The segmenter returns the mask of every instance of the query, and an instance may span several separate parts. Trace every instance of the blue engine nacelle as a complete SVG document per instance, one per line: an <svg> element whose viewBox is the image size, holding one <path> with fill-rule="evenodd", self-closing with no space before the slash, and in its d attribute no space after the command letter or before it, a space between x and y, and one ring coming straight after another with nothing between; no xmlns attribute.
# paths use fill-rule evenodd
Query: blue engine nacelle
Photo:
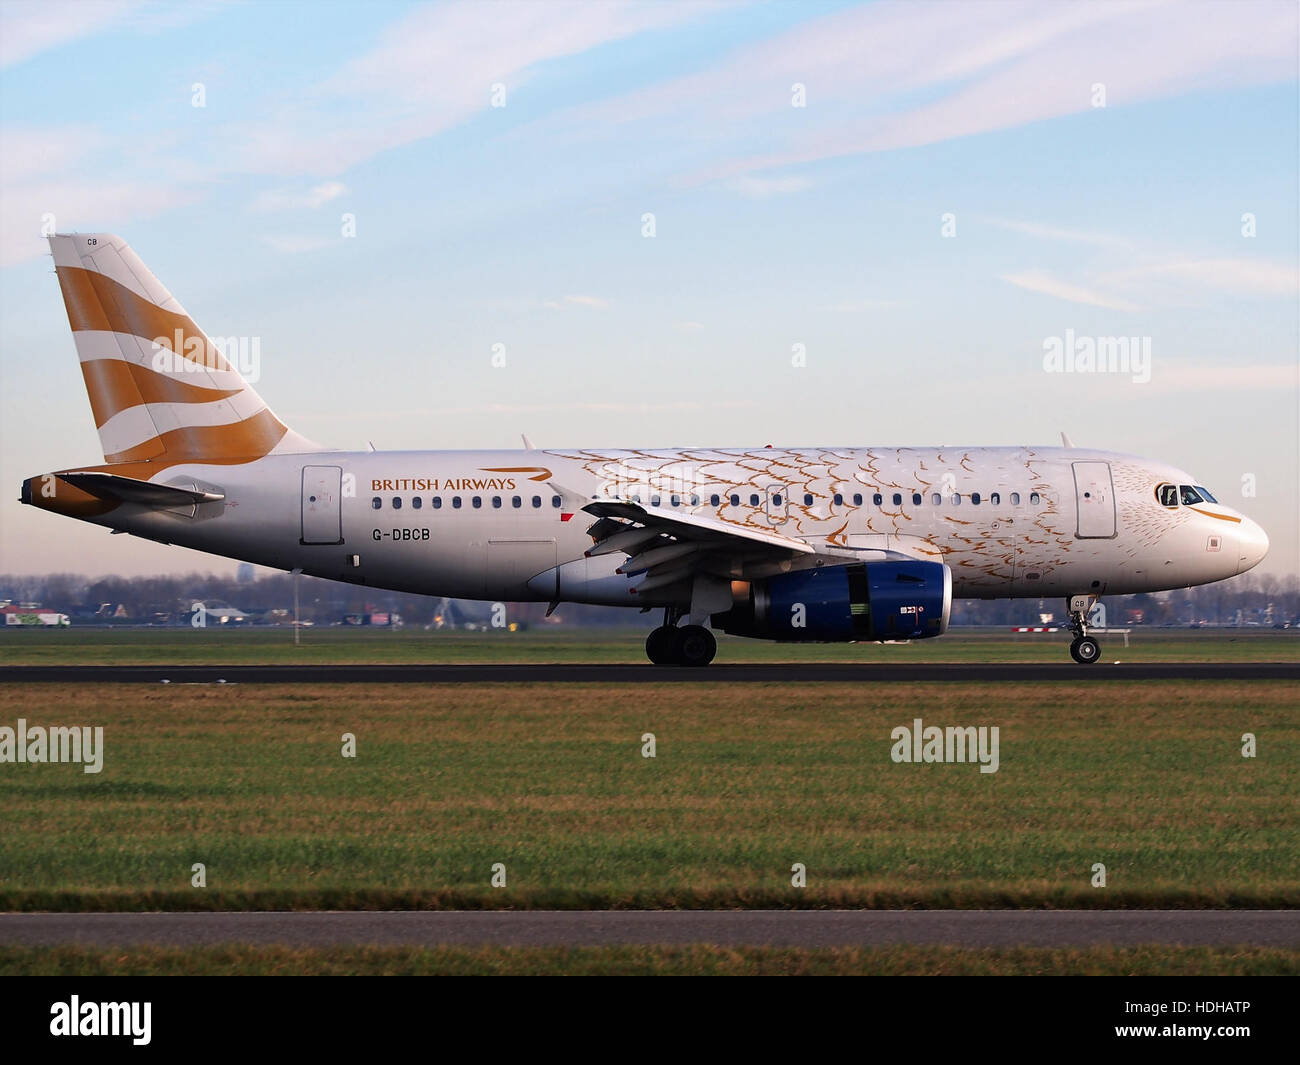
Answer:
<svg viewBox="0 0 1300 1065"><path fill-rule="evenodd" d="M948 627L951 606L952 574L945 564L927 561L900 560L824 567L797 571L758 581L733 583L734 604L728 612L712 615L712 626L730 634L784 641L833 642L863 640L915 639L942 635Z"/></svg>

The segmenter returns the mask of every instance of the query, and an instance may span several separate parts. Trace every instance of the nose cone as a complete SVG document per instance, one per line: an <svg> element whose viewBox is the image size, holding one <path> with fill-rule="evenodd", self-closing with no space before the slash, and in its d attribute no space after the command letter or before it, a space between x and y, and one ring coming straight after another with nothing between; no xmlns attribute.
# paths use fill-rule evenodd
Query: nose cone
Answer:
<svg viewBox="0 0 1300 1065"><path fill-rule="evenodd" d="M1269 539L1260 525L1248 518L1243 518L1237 534L1239 559L1237 572L1242 573L1254 567L1266 556L1269 546Z"/></svg>

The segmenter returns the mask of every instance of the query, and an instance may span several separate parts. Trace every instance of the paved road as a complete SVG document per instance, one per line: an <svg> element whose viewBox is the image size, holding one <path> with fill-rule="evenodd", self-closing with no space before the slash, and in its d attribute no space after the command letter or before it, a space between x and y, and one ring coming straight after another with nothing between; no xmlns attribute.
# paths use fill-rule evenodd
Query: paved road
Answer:
<svg viewBox="0 0 1300 1065"><path fill-rule="evenodd" d="M610 664L420 665L169 665L0 666L0 683L367 683L529 683L798 682L844 682L868 684L893 682L1126 681L1177 679L1214 680L1300 680L1300 662L1242 663L1098 663L1088 666L1064 663L880 664L726 664L697 668Z"/></svg>
<svg viewBox="0 0 1300 1065"><path fill-rule="evenodd" d="M340 945L414 946L429 945L587 946L617 944L689 944L823 947L940 944L979 948L1022 946L1059 947L1156 944L1199 946L1249 945L1300 950L1300 911L860 911L756 911L523 911L307 912L72 914L0 914L0 945L31 946L71 945L120 946L139 944L182 946L235 943L313 947Z"/></svg>

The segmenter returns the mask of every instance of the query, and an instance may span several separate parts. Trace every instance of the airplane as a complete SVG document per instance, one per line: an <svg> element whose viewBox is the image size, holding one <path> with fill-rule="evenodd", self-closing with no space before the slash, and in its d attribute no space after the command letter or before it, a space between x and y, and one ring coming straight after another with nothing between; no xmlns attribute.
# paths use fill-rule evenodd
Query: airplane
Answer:
<svg viewBox="0 0 1300 1065"><path fill-rule="evenodd" d="M1167 464L1107 451L1065 447L785 447L654 449L560 448L456 451L339 451L313 444L277 417L228 358L232 349L204 334L126 242L114 235L73 233L48 238L105 461L25 479L22 503L136 536L267 566L366 586L472 600L604 604L664 612L645 644L655 665L707 666L717 651L713 631L777 641L901 641L938 637L948 629L952 598L1064 598L1074 661L1092 664L1101 654L1088 617L1101 596L1187 587L1234 577L1263 560L1269 540L1258 524L1215 499L1196 477Z"/></svg>

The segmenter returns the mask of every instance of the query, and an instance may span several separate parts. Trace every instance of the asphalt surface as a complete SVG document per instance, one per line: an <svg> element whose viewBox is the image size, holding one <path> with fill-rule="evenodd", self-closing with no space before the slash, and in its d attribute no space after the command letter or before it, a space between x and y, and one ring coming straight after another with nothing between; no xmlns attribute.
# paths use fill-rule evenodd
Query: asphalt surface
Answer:
<svg viewBox="0 0 1300 1065"><path fill-rule="evenodd" d="M13 946L200 946L232 943L308 947L351 945L396 946L563 946L709 944L725 946L862 947L931 944L978 948L1025 946L1060 947L1163 945L1210 946L1248 945L1300 950L1300 911L935 911L755 911L551 911L265 912L80 914L0 914L0 945Z"/></svg>
<svg viewBox="0 0 1300 1065"><path fill-rule="evenodd" d="M1027 681L1258 680L1300 680L1300 662L1196 663L1096 663L1086 666L1064 663L867 664L716 664L705 668L612 664L414 665L165 665L0 666L0 683L365 683L514 683L845 682L849 683Z"/></svg>

